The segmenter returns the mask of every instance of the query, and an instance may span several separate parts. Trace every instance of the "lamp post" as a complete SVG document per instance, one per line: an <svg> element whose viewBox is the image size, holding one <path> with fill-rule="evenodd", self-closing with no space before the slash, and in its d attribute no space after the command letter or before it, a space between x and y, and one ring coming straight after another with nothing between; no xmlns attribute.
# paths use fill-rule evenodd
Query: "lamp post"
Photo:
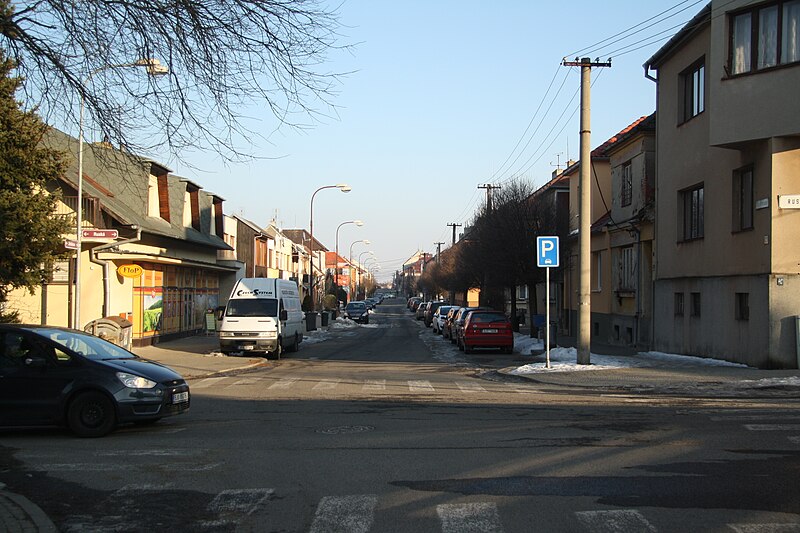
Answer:
<svg viewBox="0 0 800 533"><path fill-rule="evenodd" d="M154 58L144 58L132 63L106 65L93 70L89 74L81 83L79 125L78 172L76 218L76 255L75 278L75 293L72 325L76 329L81 329L80 305L81 285L81 267L83 208L83 130L85 99L84 92L87 85L95 75L106 70L121 68L144 67L148 75L155 76L168 74L169 70L167 66L161 64L159 60Z"/></svg>
<svg viewBox="0 0 800 533"><path fill-rule="evenodd" d="M358 263L358 280L356 292L358 293L361 285L361 280L364 270L361 258L363 255L368 253L374 259L374 252L368 250L359 254Z"/></svg>
<svg viewBox="0 0 800 533"><path fill-rule="evenodd" d="M355 292L355 286L353 272L353 260L352 262L353 254L353 247L355 244L362 243L369 245L371 241L363 239L352 242L350 246L349 256L348 261L349 259L350 281L350 285L352 285Z"/></svg>
<svg viewBox="0 0 800 533"><path fill-rule="evenodd" d="M342 226L349 224L354 224L358 226L363 226L363 222L360 220L352 220L350 221L346 221L341 223L337 226L335 240L335 257L334 280L334 284L338 293L339 260L339 245L338 247L339 239L339 231ZM338 294L337 295L337 301L338 299Z"/></svg>
<svg viewBox="0 0 800 533"><path fill-rule="evenodd" d="M314 286L314 254L315 256L314 246L313 213L314 198L317 193L325 189L337 188L344 193L350 192L352 190L350 186L346 184L337 184L333 185L323 186L314 191L311 197L310 208L310 236L311 240L310 247L311 255L310 262L309 291L311 295L312 310L316 310L316 297Z"/></svg>

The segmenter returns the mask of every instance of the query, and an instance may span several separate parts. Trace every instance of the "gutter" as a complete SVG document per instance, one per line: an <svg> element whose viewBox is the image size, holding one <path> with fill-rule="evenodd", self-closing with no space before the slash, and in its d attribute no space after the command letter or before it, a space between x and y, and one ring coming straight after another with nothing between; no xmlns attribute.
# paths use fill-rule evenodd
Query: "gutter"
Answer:
<svg viewBox="0 0 800 533"><path fill-rule="evenodd" d="M90 250L90 261L103 267L103 277L104 299L102 317L107 317L110 309L110 279L109 268L110 260L101 260L96 256L99 252L111 249L127 243L137 242L141 240L142 230L140 226L135 225L131 228L136 230L137 232L135 237L113 242L95 247Z"/></svg>

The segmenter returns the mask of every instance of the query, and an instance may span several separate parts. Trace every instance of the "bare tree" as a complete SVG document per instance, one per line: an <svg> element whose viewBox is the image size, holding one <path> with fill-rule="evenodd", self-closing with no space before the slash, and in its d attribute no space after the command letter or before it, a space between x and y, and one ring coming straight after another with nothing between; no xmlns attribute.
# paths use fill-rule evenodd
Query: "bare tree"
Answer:
<svg viewBox="0 0 800 533"><path fill-rule="evenodd" d="M0 45L18 65L18 75L24 79L24 100L29 107L35 106L46 122L54 125L77 124L80 98L84 99L88 121L95 125L105 140L133 151L146 151L155 147L167 147L174 156L187 148L213 149L229 161L251 157L252 149L242 147L255 135L265 136L282 124L303 128L305 122L333 112L332 99L340 77L323 69L329 53L338 48L339 15L320 0L156 0L139 2L107 0L34 0L15 2L0 0ZM156 58L169 68L169 75L158 79L136 74L129 68L108 68L134 65L139 58ZM254 124L242 113L250 103L269 109L277 120L274 124Z"/></svg>

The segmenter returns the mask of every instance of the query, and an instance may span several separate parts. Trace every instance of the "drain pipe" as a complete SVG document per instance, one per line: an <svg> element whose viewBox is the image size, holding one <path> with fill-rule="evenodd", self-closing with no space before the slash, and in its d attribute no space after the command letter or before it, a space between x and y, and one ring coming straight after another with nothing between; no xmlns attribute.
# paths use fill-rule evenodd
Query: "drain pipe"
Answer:
<svg viewBox="0 0 800 533"><path fill-rule="evenodd" d="M90 254L90 261L103 267L103 279L104 299L102 317L108 316L110 305L110 274L109 270L110 260L102 260L97 257L97 253L107 250L112 249L124 244L140 241L142 232L141 228L137 225L132 225L130 229L135 229L137 232L135 237L130 238L98 246L91 249Z"/></svg>

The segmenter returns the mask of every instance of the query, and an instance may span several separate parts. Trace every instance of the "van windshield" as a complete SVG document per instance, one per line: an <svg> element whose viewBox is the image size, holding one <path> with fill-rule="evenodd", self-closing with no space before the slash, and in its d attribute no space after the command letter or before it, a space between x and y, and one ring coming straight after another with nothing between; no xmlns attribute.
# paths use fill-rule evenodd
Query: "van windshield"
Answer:
<svg viewBox="0 0 800 533"><path fill-rule="evenodd" d="M256 317L260 316L277 317L278 311L278 299L256 298L252 299L233 299L229 300L226 309L225 315L229 317Z"/></svg>

